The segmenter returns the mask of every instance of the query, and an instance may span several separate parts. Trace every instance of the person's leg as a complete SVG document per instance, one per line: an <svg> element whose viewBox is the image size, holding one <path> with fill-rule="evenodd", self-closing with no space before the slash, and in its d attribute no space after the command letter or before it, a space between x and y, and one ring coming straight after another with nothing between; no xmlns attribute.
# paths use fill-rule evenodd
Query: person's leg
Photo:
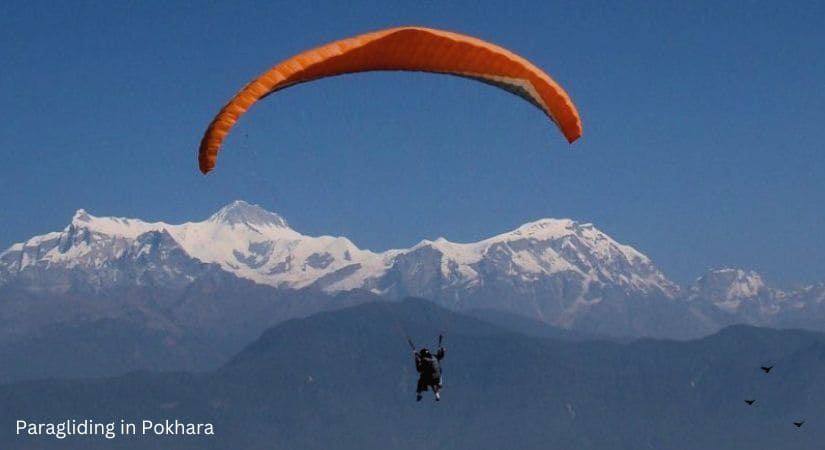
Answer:
<svg viewBox="0 0 825 450"><path fill-rule="evenodd" d="M422 398L422 392L426 391L427 390L427 386L422 377L419 377L416 390L416 401L420 401Z"/></svg>

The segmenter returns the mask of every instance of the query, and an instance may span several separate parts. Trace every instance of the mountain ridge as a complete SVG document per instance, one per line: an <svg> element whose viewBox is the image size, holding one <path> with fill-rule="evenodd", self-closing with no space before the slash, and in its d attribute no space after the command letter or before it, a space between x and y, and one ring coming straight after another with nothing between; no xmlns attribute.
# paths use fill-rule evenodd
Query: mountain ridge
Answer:
<svg viewBox="0 0 825 450"><path fill-rule="evenodd" d="M114 378L91 377L78 380L42 380L0 385L1 417L9 423L19 418L53 423L69 417L92 417L101 422L175 419L214 423L216 436L125 437L117 441L117 448L213 449L315 449L322 448L367 449L401 448L409 449L564 448L591 449L615 448L702 449L721 447L739 450L814 446L823 439L821 409L825 394L820 381L825 373L825 334L795 330L776 330L738 325L701 339L686 341L643 339L621 343L609 340L581 341L529 336L500 328L419 299L388 303L370 303L285 322L269 329L220 367L201 373L136 371ZM435 403L429 395L421 402L415 402L416 371L404 336L393 319L401 318L403 328L420 344L434 340L438 322L453 321L445 337L444 382L441 402ZM81 437L48 442L50 448L111 448L111 441ZM43 437L17 436L11 427L0 428L0 444L5 448L30 448ZM768 377L758 367L765 362L776 366ZM791 423L804 417L809 427L799 431ZM756 397L758 406L749 407L741 400Z"/></svg>
<svg viewBox="0 0 825 450"><path fill-rule="evenodd" d="M473 270L467 266L477 263L488 249L496 244L540 240L556 240L573 239L586 240L593 253L605 258L621 257L629 261L653 266L648 257L628 245L620 244L588 223L580 223L570 219L539 219L516 228L476 242L465 243L451 242L442 237L435 240L423 240L407 249L391 249L379 252L361 249L344 237L304 235L290 228L286 220L279 215L243 201L234 201L203 221L172 224L161 222L146 222L139 219L115 217L98 217L81 208L75 213L69 225L62 231L35 236L24 242L13 244L0 255L0 266L5 272L20 271L37 262L68 262L88 249L78 248L95 235L113 239L135 239L142 234L155 231L168 233L188 255L206 263L218 263L224 270L259 283L294 288L306 287L317 279L350 265L359 264L358 271L369 270L373 272L356 280L362 285L328 284L324 288L331 291L363 287L369 280L389 269L393 258L425 248L437 250L461 266L461 273L468 276ZM575 264L575 257L580 255L551 255L542 267L524 259L519 261L526 272L581 270L581 265ZM280 273L295 272L292 262L299 256L303 257L301 269L308 267L321 270L307 277L278 277ZM653 273L654 280L631 280L642 284L655 285L665 291L674 291L675 285L659 273ZM208 251L209 243L214 247L221 241L237 245L221 253ZM287 249L275 249L267 245L278 241L287 243ZM82 239L68 243L78 232ZM266 265L266 259L274 260L274 264ZM310 243L312 248L300 249ZM330 264L339 260L346 263ZM594 276L610 275L603 272Z"/></svg>
<svg viewBox="0 0 825 450"><path fill-rule="evenodd" d="M710 270L686 288L673 282L643 253L608 236L590 223L581 223L571 219L539 219L476 242L460 243L441 238L421 241L409 248L376 252L358 247L345 236L307 236L291 228L283 216L240 200L230 203L203 221L171 224L116 217L97 217L80 208L63 231L44 234L11 246L0 255L0 286L16 285L26 289L64 291L82 286L86 289L108 289L125 284L184 286L202 277L220 277L220 272L278 289L316 289L329 294L359 289L390 298L423 297L457 310L495 309L534 318L555 326L598 334L687 337L709 333L725 325L742 322L757 325L793 325L796 320L811 322L810 316L825 317L825 288L815 285L789 292L767 286L758 274L737 269Z"/></svg>

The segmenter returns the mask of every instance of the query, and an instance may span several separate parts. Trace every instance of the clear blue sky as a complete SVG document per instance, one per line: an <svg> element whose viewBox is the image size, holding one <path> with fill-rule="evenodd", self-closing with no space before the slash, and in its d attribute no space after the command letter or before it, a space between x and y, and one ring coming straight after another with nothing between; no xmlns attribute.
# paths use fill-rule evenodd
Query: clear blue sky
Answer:
<svg viewBox="0 0 825 450"><path fill-rule="evenodd" d="M780 287L825 280L825 30L824 2L480 2L470 1L274 2L22 2L5 0L0 9L0 247L65 227L74 211L176 222L202 219L233 199L245 199L279 213L302 233L345 235L362 247L380 250L443 236L456 242L476 240L542 217L567 217L589 222L650 256L669 277L685 283L712 267L733 266L757 270ZM231 133L215 172L205 177L197 170L196 152L203 130L220 107L245 83L274 64L302 50L367 31L406 24L423 25L468 33L507 47L547 70L573 97L583 118L584 137L571 148L540 112L514 96L482 84L456 78L414 73L373 73L328 79L288 89L254 106Z"/></svg>

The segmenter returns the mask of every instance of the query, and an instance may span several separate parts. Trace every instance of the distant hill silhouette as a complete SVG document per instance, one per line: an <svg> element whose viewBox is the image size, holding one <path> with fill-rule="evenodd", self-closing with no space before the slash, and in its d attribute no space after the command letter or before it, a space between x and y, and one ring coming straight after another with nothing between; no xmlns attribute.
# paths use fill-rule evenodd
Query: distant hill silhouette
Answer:
<svg viewBox="0 0 825 450"><path fill-rule="evenodd" d="M0 448L177 449L548 449L741 449L810 448L823 442L825 418L825 336L821 333L736 326L706 338L687 342L647 339L628 342L557 339L516 333L472 317L460 315L419 299L396 303L374 302L284 322L270 329L217 370L198 374L137 372L114 378L20 382L0 387ZM74 438L62 442L14 437L12 424L19 418L43 421L90 417L103 420L163 418L215 423L215 437L115 440ZM414 401L416 375L406 335L421 345L433 346L438 333L446 328L443 401ZM758 368L764 360L776 365L768 377ZM749 408L741 399L758 396L760 404ZM807 424L799 430L791 423L805 417Z"/></svg>

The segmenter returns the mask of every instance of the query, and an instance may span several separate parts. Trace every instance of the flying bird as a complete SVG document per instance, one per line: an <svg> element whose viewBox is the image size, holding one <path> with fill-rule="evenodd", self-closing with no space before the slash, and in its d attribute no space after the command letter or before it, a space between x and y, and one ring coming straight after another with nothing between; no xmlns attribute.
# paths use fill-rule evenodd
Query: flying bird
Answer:
<svg viewBox="0 0 825 450"><path fill-rule="evenodd" d="M756 401L754 400L750 400L747 399L743 401L749 405L751 405Z"/></svg>
<svg viewBox="0 0 825 450"><path fill-rule="evenodd" d="M804 419L803 421L797 422L793 422L794 425L798 428L802 426L805 422Z"/></svg>
<svg viewBox="0 0 825 450"><path fill-rule="evenodd" d="M761 366L761 371L762 369L765 373L769 373L770 371L774 366L772 365L770 366Z"/></svg>

